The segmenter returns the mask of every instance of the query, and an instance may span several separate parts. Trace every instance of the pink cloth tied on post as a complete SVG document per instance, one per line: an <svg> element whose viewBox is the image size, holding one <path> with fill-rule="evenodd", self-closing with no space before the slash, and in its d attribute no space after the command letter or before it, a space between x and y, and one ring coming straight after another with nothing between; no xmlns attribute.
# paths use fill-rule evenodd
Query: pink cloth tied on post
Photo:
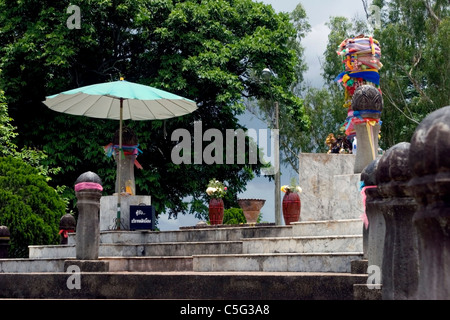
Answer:
<svg viewBox="0 0 450 320"><path fill-rule="evenodd" d="M100 184L92 182L82 182L75 185L75 192L76 192L87 189L92 189L96 190L103 191L103 188Z"/></svg>
<svg viewBox="0 0 450 320"><path fill-rule="evenodd" d="M368 229L369 223L366 212L366 200L367 196L365 192L368 189L373 189L378 187L376 186L366 186L362 188L361 192L364 209L364 213L359 217L363 220L365 228Z"/></svg>

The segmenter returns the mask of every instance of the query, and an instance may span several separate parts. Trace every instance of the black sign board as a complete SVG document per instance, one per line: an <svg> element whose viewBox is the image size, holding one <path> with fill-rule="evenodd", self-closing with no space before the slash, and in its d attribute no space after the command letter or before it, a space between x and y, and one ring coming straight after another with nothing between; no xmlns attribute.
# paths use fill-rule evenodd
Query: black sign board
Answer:
<svg viewBox="0 0 450 320"><path fill-rule="evenodd" d="M153 206L141 205L130 205L130 230L140 230L144 229L155 230L155 210Z"/></svg>

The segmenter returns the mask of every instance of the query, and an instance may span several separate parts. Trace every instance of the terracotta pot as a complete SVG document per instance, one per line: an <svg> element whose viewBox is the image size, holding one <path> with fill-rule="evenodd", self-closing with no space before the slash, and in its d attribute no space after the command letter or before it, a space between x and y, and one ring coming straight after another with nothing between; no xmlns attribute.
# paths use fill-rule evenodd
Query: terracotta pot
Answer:
<svg viewBox="0 0 450 320"><path fill-rule="evenodd" d="M286 225L290 225L292 222L296 222L299 221L301 208L301 202L299 194L295 192L291 192L287 191L283 197L282 208L284 220Z"/></svg>
<svg viewBox="0 0 450 320"><path fill-rule="evenodd" d="M261 209L265 203L266 200L260 199L240 199L237 201L243 212L245 217L248 224L256 224Z"/></svg>
<svg viewBox="0 0 450 320"><path fill-rule="evenodd" d="M211 198L209 204L209 216L210 224L213 225L219 225L223 223L224 211L224 204L222 199L220 198Z"/></svg>

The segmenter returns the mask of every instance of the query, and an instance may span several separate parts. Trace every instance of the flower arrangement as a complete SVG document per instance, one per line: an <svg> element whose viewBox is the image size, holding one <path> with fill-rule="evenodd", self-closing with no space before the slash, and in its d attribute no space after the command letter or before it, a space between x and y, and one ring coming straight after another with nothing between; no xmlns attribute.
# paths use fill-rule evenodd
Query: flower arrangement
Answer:
<svg viewBox="0 0 450 320"><path fill-rule="evenodd" d="M299 185L298 186L295 178L291 178L290 185L284 185L281 187L281 191L285 193L288 192L295 192L300 193L302 192L302 188Z"/></svg>
<svg viewBox="0 0 450 320"><path fill-rule="evenodd" d="M211 198L222 198L225 196L227 189L227 188L223 183L219 181L214 178L215 179L210 180L207 187L206 192Z"/></svg>

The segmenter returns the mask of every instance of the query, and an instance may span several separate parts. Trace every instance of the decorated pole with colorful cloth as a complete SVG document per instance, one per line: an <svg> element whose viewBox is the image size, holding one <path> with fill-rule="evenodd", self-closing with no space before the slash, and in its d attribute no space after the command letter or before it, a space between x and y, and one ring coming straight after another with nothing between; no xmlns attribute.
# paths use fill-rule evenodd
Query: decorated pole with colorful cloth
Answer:
<svg viewBox="0 0 450 320"><path fill-rule="evenodd" d="M370 85L377 89L381 95L380 84L380 78L379 71L383 65L380 61L381 53L379 42L371 37L361 35L357 37L345 39L338 48L337 53L342 59L343 71L335 79L335 81L342 84L345 89L345 101L343 107L348 109L348 115L344 124L346 135L349 140L353 139L356 135L355 122L355 117L360 118L358 114L354 114L355 110L352 105L352 99L355 92L361 85ZM371 129L367 127L366 130Z"/></svg>

